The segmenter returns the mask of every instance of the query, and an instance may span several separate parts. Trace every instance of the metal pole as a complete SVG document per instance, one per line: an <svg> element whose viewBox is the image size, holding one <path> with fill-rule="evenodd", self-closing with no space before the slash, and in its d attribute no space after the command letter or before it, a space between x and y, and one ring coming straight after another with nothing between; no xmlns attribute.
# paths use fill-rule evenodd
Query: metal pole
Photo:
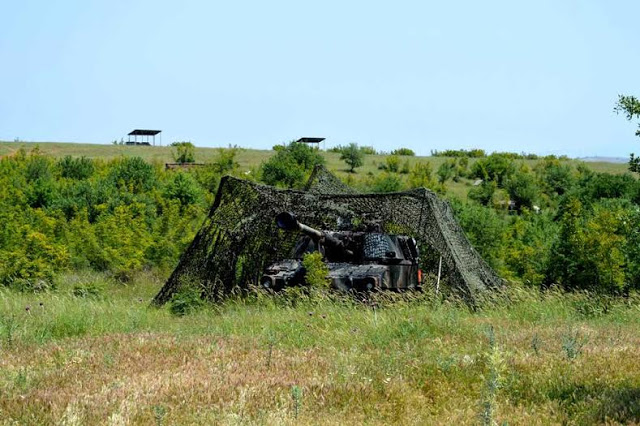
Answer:
<svg viewBox="0 0 640 426"><path fill-rule="evenodd" d="M436 285L436 292L435 290L436 297L439 293L440 282L441 276L442 258L442 256L440 256L438 269L438 273Z"/></svg>

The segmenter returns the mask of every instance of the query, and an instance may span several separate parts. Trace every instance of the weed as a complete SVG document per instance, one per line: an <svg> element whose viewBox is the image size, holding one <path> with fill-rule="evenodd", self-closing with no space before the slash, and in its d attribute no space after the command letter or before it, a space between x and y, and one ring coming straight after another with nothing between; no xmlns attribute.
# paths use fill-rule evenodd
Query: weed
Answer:
<svg viewBox="0 0 640 426"><path fill-rule="evenodd" d="M301 409L302 399L303 393L302 395L302 390L299 386L295 385L291 387L291 393L294 405L294 413L296 420L298 417Z"/></svg>
<svg viewBox="0 0 640 426"><path fill-rule="evenodd" d="M155 405L152 407L154 419L157 426L162 426L167 413L167 409L162 405Z"/></svg>
<svg viewBox="0 0 640 426"><path fill-rule="evenodd" d="M587 337L581 335L578 330L573 331L569 330L564 336L562 346L564 353L568 360L574 360L581 354L584 347L588 341Z"/></svg>
<svg viewBox="0 0 640 426"><path fill-rule="evenodd" d="M103 290L104 291L102 287L94 283L87 283L83 284L78 284L73 287L72 292L73 296L80 298L102 299Z"/></svg>
<svg viewBox="0 0 640 426"><path fill-rule="evenodd" d="M200 289L192 285L182 285L178 291L174 294L169 303L171 313L177 316L183 316L199 310L204 306L204 302L201 297L201 293Z"/></svg>
<svg viewBox="0 0 640 426"><path fill-rule="evenodd" d="M14 315L8 315L4 317L0 317L0 325L2 332L2 336L6 346L10 349L13 345L14 339L14 334L17 329L17 323Z"/></svg>
<svg viewBox="0 0 640 426"><path fill-rule="evenodd" d="M533 337L531 342L531 346L536 356L540 356L540 350L542 343L542 342L538 334L536 332Z"/></svg>
<svg viewBox="0 0 640 426"><path fill-rule="evenodd" d="M496 345L495 334L493 326L488 326L487 335L489 345L489 349L487 356L489 370L485 380L485 396L481 405L482 409L481 414L481 420L483 425L490 426L497 424L494 418L497 405L497 397L498 391L501 385L501 377L504 366L504 362L503 355L499 347Z"/></svg>

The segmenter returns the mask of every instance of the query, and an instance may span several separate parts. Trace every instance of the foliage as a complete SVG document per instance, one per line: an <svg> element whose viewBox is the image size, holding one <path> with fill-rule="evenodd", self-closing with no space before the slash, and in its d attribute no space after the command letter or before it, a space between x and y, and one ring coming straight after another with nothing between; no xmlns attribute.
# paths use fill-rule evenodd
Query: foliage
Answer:
<svg viewBox="0 0 640 426"><path fill-rule="evenodd" d="M375 155L380 154L371 146L359 146L359 149L363 155ZM341 145L337 145L327 150L330 152L341 154L345 149L349 147L349 145L345 146Z"/></svg>
<svg viewBox="0 0 640 426"><path fill-rule="evenodd" d="M316 164L324 164L324 157L316 150L303 143L292 142L283 149L277 151L275 155L261 165L261 171L262 181L270 185L292 188L299 188L304 184L305 179Z"/></svg>
<svg viewBox="0 0 640 426"><path fill-rule="evenodd" d="M473 200L485 206L490 206L497 188L497 183L494 181L483 181L480 185L476 186L469 191L468 194L469 199Z"/></svg>
<svg viewBox="0 0 640 426"><path fill-rule="evenodd" d="M21 230L21 244L10 251L0 251L0 284L24 291L33 291L46 290L54 285L55 274L64 269L68 263L69 256L65 247L54 243L45 234L33 230L28 226L23 226Z"/></svg>
<svg viewBox="0 0 640 426"><path fill-rule="evenodd" d="M408 148L406 148L402 147L404 148L399 148L392 151L391 150L391 155L404 156L415 156L415 152L412 150Z"/></svg>
<svg viewBox="0 0 640 426"><path fill-rule="evenodd" d="M359 147L362 153L366 155L376 155L379 153L371 146L361 146Z"/></svg>
<svg viewBox="0 0 640 426"><path fill-rule="evenodd" d="M409 175L408 181L409 187L414 188L424 187L427 188L431 188L433 184L432 175L433 174L432 167L430 162L416 162L411 169Z"/></svg>
<svg viewBox="0 0 640 426"><path fill-rule="evenodd" d="M191 163L195 163L195 146L191 142L187 141L182 141L180 142L176 141L170 145L175 148L173 153L174 161L180 164Z"/></svg>
<svg viewBox="0 0 640 426"><path fill-rule="evenodd" d="M182 206L185 206L195 204L202 199L202 191L196 180L189 174L182 172L177 172L167 184L165 188L165 198L172 200L178 200Z"/></svg>
<svg viewBox="0 0 640 426"><path fill-rule="evenodd" d="M502 187L506 181L515 171L515 166L512 160L507 156L503 154L498 154L494 153L485 158L477 160L473 165L471 169L471 176L480 179L496 181L499 187Z"/></svg>
<svg viewBox="0 0 640 426"><path fill-rule="evenodd" d="M68 268L88 268L108 272L121 280L128 281L135 272L147 267L167 268L174 264L182 251L191 240L204 215L203 194L212 195L196 181L190 173L169 171L163 172L138 157L120 158L108 162L83 158L64 157L57 162L35 150L29 153L23 152L0 159L0 222L4 223L0 230L0 284L26 290L35 290L53 287L55 276Z"/></svg>
<svg viewBox="0 0 640 426"><path fill-rule="evenodd" d="M484 208L480 206L471 204L465 205L456 204L457 214L458 219L467 236L473 245L487 262L494 268L500 270L502 266L503 249L505 245L505 224L494 210Z"/></svg>
<svg viewBox="0 0 640 426"><path fill-rule="evenodd" d="M227 148L218 148L216 158L211 162L210 166L216 174L222 175L236 171L239 167L239 164L236 159L239 148L233 147Z"/></svg>
<svg viewBox="0 0 640 426"><path fill-rule="evenodd" d="M559 234L552 248L552 253L547 274L547 282L560 284L567 290L586 289L604 292L619 292L625 287L625 253L627 246L626 234L628 233L629 215L623 201L605 201L597 203L592 211L585 211L585 208L577 198L572 198L564 205Z"/></svg>
<svg viewBox="0 0 640 426"><path fill-rule="evenodd" d="M635 119L640 119L640 101L634 96L619 95L618 100L613 110L618 114L623 113L628 121ZM640 129L636 132L636 136L640 136Z"/></svg>
<svg viewBox="0 0 640 426"><path fill-rule="evenodd" d="M538 195L539 191L533 175L522 171L519 171L509 178L505 187L509 195L511 200L515 202L517 210L522 210L523 208L532 209Z"/></svg>
<svg viewBox="0 0 640 426"><path fill-rule="evenodd" d="M201 296L201 292L197 285L192 283L188 283L181 286L179 290L173 295L169 303L169 309L172 314L178 316L183 316L194 312L204 307L204 302Z"/></svg>
<svg viewBox="0 0 640 426"><path fill-rule="evenodd" d="M466 150L462 149L458 150L453 150L449 149L449 150L440 151L436 150L431 150L431 155L435 157L457 157L480 158L486 156L486 152L481 149L476 149Z"/></svg>
<svg viewBox="0 0 640 426"><path fill-rule="evenodd" d="M373 180L371 187L372 192L382 193L395 192L400 191L404 189L404 185L402 180L397 174L385 172L378 175Z"/></svg>
<svg viewBox="0 0 640 426"><path fill-rule="evenodd" d="M385 162L380 164L378 167L380 170L384 170L391 173L398 173L400 170L400 158L396 155L390 155L386 157Z"/></svg>
<svg viewBox="0 0 640 426"><path fill-rule="evenodd" d="M634 119L640 119L640 101L634 96L619 95L618 100L614 108L615 114L623 113L628 121L632 121ZM629 171L633 172L640 173L640 157L637 157L631 152L629 163ZM639 128L635 134L640 137L640 121L638 124Z"/></svg>
<svg viewBox="0 0 640 426"><path fill-rule="evenodd" d="M356 168L361 167L364 162L364 152L360 149L356 143L352 143L347 146L342 148L340 159L344 161L350 167L349 172L354 173Z"/></svg>
<svg viewBox="0 0 640 426"><path fill-rule="evenodd" d="M237 148L218 149L208 165L190 170L168 170L137 157L119 157L109 160L67 156L58 159L44 154L41 149L21 150L0 159L0 260L0 284L28 291L40 290L60 285L57 276L69 270L95 270L121 281L130 281L143 270L171 270L184 250L190 243L203 220L223 174L234 174L284 186L302 187L315 162L323 160L319 152L304 145L300 147L285 146L272 156L283 162L274 167L285 177L273 180L264 164L258 173L239 172ZM481 185L472 187L467 180L445 186L439 183L434 164L446 164L447 184L453 179L477 175L477 167L465 156L428 162L417 159L409 164L397 156L389 156L383 166L399 172L349 174L346 181L364 191L390 192L424 186L450 198L461 224L474 246L503 277L533 286L557 285L572 291L588 290L608 294L625 293L640 287L640 183L630 174L597 173L584 164L567 163L555 158L539 159L531 171L502 153L475 160L481 164L482 176L488 176ZM519 208L517 212L506 210L512 199ZM577 201L580 205L578 212L569 216ZM536 213L531 208L534 203L542 209ZM406 178L401 174L406 165L409 169ZM456 201L467 197L470 203Z"/></svg>
<svg viewBox="0 0 640 426"><path fill-rule="evenodd" d="M83 156L76 158L67 155L58 161L57 166L60 171L61 177L78 180L82 180L91 177L95 170L93 161Z"/></svg>
<svg viewBox="0 0 640 426"><path fill-rule="evenodd" d="M562 195L573 188L576 182L571 166L567 164L561 164L559 160L555 159L546 159L537 165L535 169L541 182L542 190L547 194L554 197Z"/></svg>
<svg viewBox="0 0 640 426"><path fill-rule="evenodd" d="M303 266L305 270L305 279L307 284L313 287L329 289L330 281L328 277L329 271L328 267L324 261L320 252L313 252L311 253L306 253L303 258Z"/></svg>
<svg viewBox="0 0 640 426"><path fill-rule="evenodd" d="M139 157L129 157L120 159L115 161L109 171L109 176L112 183L123 190L137 194L151 190L157 184L156 174L153 166Z"/></svg>
<svg viewBox="0 0 640 426"><path fill-rule="evenodd" d="M448 180L454 177L456 164L455 160L447 160L440 165L436 173L438 177L438 182L443 185Z"/></svg>

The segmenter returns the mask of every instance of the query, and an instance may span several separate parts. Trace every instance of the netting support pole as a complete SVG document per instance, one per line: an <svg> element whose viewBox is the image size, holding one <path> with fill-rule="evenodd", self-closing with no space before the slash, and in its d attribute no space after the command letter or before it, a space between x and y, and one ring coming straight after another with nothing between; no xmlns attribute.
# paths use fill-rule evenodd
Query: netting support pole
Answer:
<svg viewBox="0 0 640 426"><path fill-rule="evenodd" d="M441 255L439 259L438 274L437 279L435 292L436 296L439 294L440 282L441 277L442 261L442 257Z"/></svg>

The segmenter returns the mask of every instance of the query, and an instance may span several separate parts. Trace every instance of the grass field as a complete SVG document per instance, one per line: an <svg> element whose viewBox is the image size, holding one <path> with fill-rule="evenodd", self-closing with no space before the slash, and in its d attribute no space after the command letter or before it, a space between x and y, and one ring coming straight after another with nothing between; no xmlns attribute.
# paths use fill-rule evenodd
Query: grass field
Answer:
<svg viewBox="0 0 640 426"><path fill-rule="evenodd" d="M347 299L329 300L325 297L259 296L204 309L182 318L171 315L168 309L148 306L164 278L144 274L133 284L123 287L92 273L64 276L57 292L29 296L0 291L0 419L2 424L374 424L551 424L640 423L640 370L636 367L640 348L640 306L635 302L551 293L542 296L523 290L514 290L511 301L473 313L466 308L422 295L411 300L379 301L376 308ZM89 283L97 292L77 292Z"/></svg>

